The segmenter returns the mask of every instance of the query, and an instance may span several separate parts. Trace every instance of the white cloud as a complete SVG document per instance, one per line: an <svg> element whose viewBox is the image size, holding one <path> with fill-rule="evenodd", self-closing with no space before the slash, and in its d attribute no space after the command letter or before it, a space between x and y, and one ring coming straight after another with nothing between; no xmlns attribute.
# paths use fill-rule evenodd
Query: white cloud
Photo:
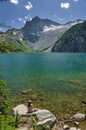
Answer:
<svg viewBox="0 0 86 130"><path fill-rule="evenodd" d="M29 9L33 8L33 6L30 1L29 1L27 5L24 7L28 10L31 10Z"/></svg>
<svg viewBox="0 0 86 130"><path fill-rule="evenodd" d="M80 0L75 0L73 1L78 2Z"/></svg>
<svg viewBox="0 0 86 130"><path fill-rule="evenodd" d="M26 21L31 21L32 19L30 15L26 16L23 17L25 18L16 18L17 20L21 22L26 23Z"/></svg>
<svg viewBox="0 0 86 130"><path fill-rule="evenodd" d="M65 18L60 18L59 16L58 20L61 21L65 20L63 19Z"/></svg>
<svg viewBox="0 0 86 130"><path fill-rule="evenodd" d="M26 16L23 18L28 19L28 17Z"/></svg>
<svg viewBox="0 0 86 130"><path fill-rule="evenodd" d="M25 23L26 21L22 18L17 18L18 21Z"/></svg>
<svg viewBox="0 0 86 130"><path fill-rule="evenodd" d="M60 4L61 8L69 9L68 8L70 7L70 3L62 3Z"/></svg>
<svg viewBox="0 0 86 130"><path fill-rule="evenodd" d="M19 1L20 0L10 0L10 2L17 5Z"/></svg>
<svg viewBox="0 0 86 130"><path fill-rule="evenodd" d="M32 19L33 18L29 15L27 16L25 16L24 19L31 21Z"/></svg>
<svg viewBox="0 0 86 130"><path fill-rule="evenodd" d="M16 18L20 21L22 21L22 18Z"/></svg>
<svg viewBox="0 0 86 130"><path fill-rule="evenodd" d="M22 21L25 25L26 21L27 20L22 20L21 23Z"/></svg>
<svg viewBox="0 0 86 130"><path fill-rule="evenodd" d="M30 16L29 20L31 21L32 19Z"/></svg>

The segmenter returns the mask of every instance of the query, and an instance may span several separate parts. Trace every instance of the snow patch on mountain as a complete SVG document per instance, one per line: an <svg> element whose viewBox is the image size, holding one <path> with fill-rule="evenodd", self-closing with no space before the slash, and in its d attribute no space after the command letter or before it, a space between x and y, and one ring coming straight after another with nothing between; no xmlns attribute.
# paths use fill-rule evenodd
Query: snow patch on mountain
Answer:
<svg viewBox="0 0 86 130"><path fill-rule="evenodd" d="M57 26L51 25L50 27L46 26L45 25L43 31L44 33L50 31L58 30L64 27L64 25Z"/></svg>

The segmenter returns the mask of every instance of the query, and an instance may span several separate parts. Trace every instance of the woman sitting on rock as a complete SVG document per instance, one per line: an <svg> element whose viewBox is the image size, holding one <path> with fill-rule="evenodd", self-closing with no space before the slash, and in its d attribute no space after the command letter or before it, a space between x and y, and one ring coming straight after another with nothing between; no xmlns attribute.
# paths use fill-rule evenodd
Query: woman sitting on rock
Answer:
<svg viewBox="0 0 86 130"><path fill-rule="evenodd" d="M37 110L33 108L33 105L31 100L29 100L28 103L27 108L28 106L28 113L31 113L36 111Z"/></svg>

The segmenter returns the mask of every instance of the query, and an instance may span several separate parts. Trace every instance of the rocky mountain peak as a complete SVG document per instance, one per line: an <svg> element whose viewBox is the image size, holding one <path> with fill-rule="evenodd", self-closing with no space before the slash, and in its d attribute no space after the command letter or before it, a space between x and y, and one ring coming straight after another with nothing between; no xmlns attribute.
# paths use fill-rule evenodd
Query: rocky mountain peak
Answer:
<svg viewBox="0 0 86 130"><path fill-rule="evenodd" d="M25 25L22 29L22 33L24 37L24 40L29 40L29 41L34 43L35 42L38 40L41 34L42 33L43 33L45 26L49 28L50 27L53 25L54 26L56 26L61 25L48 19L42 19L37 16L35 17L30 21L27 21Z"/></svg>
<svg viewBox="0 0 86 130"><path fill-rule="evenodd" d="M46 26L50 27L52 25L56 26L60 25L60 24L48 19L42 19L37 16L35 17L30 21L27 21L24 27L23 28L23 29L28 27L31 26L35 26L34 30L35 28L39 28L43 30L44 26Z"/></svg>
<svg viewBox="0 0 86 130"><path fill-rule="evenodd" d="M33 18L32 21L37 21L41 19L37 16Z"/></svg>

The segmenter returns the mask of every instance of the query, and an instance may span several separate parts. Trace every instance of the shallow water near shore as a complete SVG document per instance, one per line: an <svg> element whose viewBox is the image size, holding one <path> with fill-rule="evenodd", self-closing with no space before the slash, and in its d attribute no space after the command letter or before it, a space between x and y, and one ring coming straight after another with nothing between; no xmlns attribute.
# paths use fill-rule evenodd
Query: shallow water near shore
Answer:
<svg viewBox="0 0 86 130"><path fill-rule="evenodd" d="M64 108L66 112L73 111L79 111L86 112L85 108L85 104L80 103L86 99L86 53L35 53L29 54L4 54L0 55L0 75L1 79L7 80L8 86L13 92L15 94L22 89L27 89L31 90L32 95L35 95L30 97L34 99L34 104L36 101L36 105L38 103L42 107L46 107L56 113L59 111L64 114Z"/></svg>

